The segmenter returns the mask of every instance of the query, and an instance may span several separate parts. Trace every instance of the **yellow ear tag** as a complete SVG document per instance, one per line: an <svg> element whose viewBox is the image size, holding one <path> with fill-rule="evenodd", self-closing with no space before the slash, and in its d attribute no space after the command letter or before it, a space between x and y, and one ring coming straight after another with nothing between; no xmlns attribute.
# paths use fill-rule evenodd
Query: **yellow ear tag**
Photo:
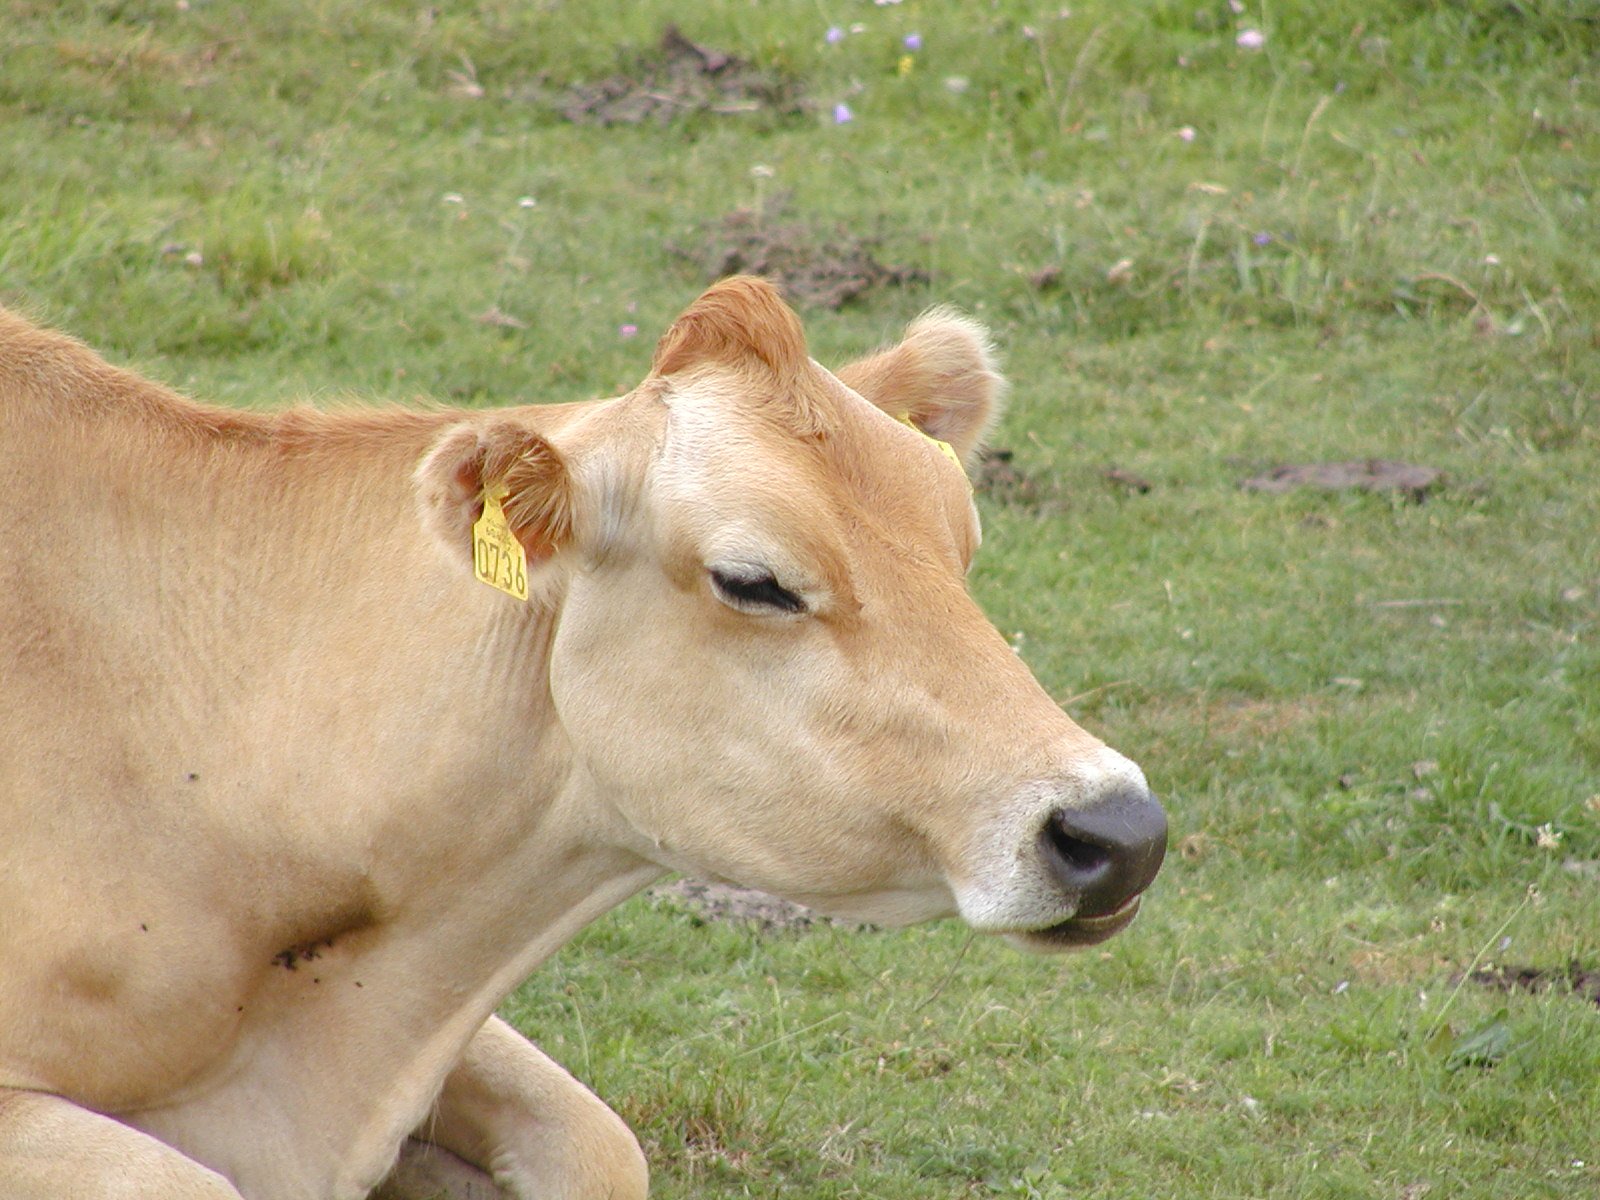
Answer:
<svg viewBox="0 0 1600 1200"><path fill-rule="evenodd" d="M512 532L503 509L503 502L508 490L504 482L485 488L483 495L483 513L473 526L473 546L475 573L477 579L520 600L528 600L527 563L525 549Z"/></svg>
<svg viewBox="0 0 1600 1200"><path fill-rule="evenodd" d="M913 422L908 414L904 414L897 418L900 422L913 430L934 446L962 472L963 478L968 478L969 489L971 485L960 456L950 444L934 437L923 430Z"/></svg>

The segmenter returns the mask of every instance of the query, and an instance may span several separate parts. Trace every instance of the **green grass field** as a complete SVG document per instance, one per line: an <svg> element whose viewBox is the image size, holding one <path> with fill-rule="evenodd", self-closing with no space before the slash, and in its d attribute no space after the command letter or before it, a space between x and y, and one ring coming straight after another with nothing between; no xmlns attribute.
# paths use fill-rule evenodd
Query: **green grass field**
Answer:
<svg viewBox="0 0 1600 1200"><path fill-rule="evenodd" d="M642 897L591 928L509 1001L506 1013L618 1108L647 1146L659 1197L1558 1198L1600 1194L1600 1006L1564 984L1537 991L1457 982L1468 968L1600 971L1600 14L1592 0L958 3L839 0L628 4L3 0L0 4L0 297L197 396L245 405L348 393L482 405L615 394L644 376L655 336L708 280L734 210L818 262L850 249L906 271L839 308L801 305L816 356L833 363L876 345L928 304L950 300L991 323L1015 387L997 442L1033 489L981 497L987 537L972 585L997 624L1076 719L1140 762L1170 806L1174 849L1139 922L1104 948L1066 959L1030 959L956 927L765 934ZM647 77L669 20L698 45L737 55L759 87L608 124L579 122L600 80ZM1244 491L1239 481L1279 463L1395 458L1445 472L1422 504L1392 494ZM1105 478L1113 465L1149 483L1140 493Z"/></svg>

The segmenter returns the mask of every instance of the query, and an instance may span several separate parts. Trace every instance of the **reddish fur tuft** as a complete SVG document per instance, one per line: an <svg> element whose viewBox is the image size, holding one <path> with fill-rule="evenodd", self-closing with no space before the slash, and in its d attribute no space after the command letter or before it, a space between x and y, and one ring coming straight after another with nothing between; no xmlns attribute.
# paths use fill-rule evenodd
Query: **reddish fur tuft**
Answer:
<svg viewBox="0 0 1600 1200"><path fill-rule="evenodd" d="M655 375L662 377L704 365L715 365L744 376L743 392L766 401L765 411L800 437L824 437L829 427L826 385L810 361L800 320L769 281L753 276L731 276L709 287L677 320L658 343L653 364Z"/></svg>
<svg viewBox="0 0 1600 1200"><path fill-rule="evenodd" d="M807 344L798 318L769 281L751 276L731 276L709 287L676 321L658 343L653 366L657 374L668 375L708 361L740 366L756 361L765 365L784 386L792 382L808 364Z"/></svg>

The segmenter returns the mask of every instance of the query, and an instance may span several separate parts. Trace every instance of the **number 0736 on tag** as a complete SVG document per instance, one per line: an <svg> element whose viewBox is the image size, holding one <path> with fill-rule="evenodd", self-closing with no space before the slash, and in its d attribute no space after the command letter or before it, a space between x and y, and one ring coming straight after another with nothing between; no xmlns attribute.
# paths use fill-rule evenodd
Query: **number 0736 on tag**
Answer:
<svg viewBox="0 0 1600 1200"><path fill-rule="evenodd" d="M503 508L503 503L507 490L504 484L484 488L483 513L474 524L472 532L475 576L479 580L523 601L528 600L527 564L525 549L511 530Z"/></svg>

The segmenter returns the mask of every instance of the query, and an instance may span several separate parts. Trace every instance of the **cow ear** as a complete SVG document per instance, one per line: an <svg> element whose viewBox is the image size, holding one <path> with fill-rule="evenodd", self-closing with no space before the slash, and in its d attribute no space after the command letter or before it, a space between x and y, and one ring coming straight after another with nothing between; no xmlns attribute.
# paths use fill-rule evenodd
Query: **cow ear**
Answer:
<svg viewBox="0 0 1600 1200"><path fill-rule="evenodd" d="M980 323L948 307L936 307L910 324L901 343L839 369L837 378L895 418L908 418L927 435L951 445L970 468L976 451L1002 412L1006 383L999 371L989 333Z"/></svg>
<svg viewBox="0 0 1600 1200"><path fill-rule="evenodd" d="M669 376L700 366L714 365L744 373L745 383L740 393L757 398L803 437L824 433L828 424L818 398L822 377L810 361L800 320L771 282L755 276L729 276L712 285L683 312L658 342L652 368L655 375Z"/></svg>
<svg viewBox="0 0 1600 1200"><path fill-rule="evenodd" d="M445 431L414 473L422 519L429 531L470 569L473 561L472 527L483 513L485 488L506 487L501 503L511 531L524 548L531 571L546 563L573 541L574 486L563 455L543 436L512 420L500 419L482 423L462 423Z"/></svg>
<svg viewBox="0 0 1600 1200"><path fill-rule="evenodd" d="M780 382L786 384L804 370L808 360L804 335L798 318L772 283L760 277L736 275L724 278L705 290L678 318L658 342L653 361L654 373L667 376L709 360L735 366L753 362L762 363Z"/></svg>

